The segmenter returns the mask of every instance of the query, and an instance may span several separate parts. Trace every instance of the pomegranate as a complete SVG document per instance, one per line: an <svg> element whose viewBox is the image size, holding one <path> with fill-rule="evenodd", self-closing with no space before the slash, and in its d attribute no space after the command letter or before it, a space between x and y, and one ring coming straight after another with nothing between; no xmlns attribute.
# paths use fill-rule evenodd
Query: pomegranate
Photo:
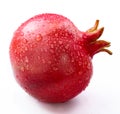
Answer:
<svg viewBox="0 0 120 114"><path fill-rule="evenodd" d="M96 20L95 25L89 29L85 32L78 30L72 22L67 18L61 15L55 14L46 13L44 14L40 14L33 17L28 20L21 25L15 32L12 40L10 46L10 58L14 74L17 81L24 90L32 96L41 101L50 102L63 102L67 101L71 99L83 91L88 85L90 81L93 72L92 59L95 54L99 52L106 52L111 55L113 53L105 47L110 47L110 42L102 40L97 40L102 34L104 29L103 27L98 29L99 20Z"/></svg>

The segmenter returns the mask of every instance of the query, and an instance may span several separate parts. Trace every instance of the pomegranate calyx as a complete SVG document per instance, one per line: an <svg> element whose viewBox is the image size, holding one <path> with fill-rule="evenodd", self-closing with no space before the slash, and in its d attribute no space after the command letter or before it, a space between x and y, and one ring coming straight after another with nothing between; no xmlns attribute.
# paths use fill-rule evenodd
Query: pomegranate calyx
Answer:
<svg viewBox="0 0 120 114"><path fill-rule="evenodd" d="M95 55L97 53L102 52L106 52L111 55L112 55L112 52L110 50L106 49L106 47L110 47L110 42L109 42L102 40L98 40L94 42L93 42L90 44L89 45L90 48L89 49L90 56L93 57L93 55Z"/></svg>
<svg viewBox="0 0 120 114"><path fill-rule="evenodd" d="M89 29L85 32L85 35L84 39L86 43L85 46L87 45L87 50L91 57L94 57L92 56L99 52L106 52L111 55L112 55L112 52L110 50L106 49L106 47L110 47L110 42L102 40L98 40L99 38L102 34L104 30L104 27L102 27L98 29L99 21L100 20L96 20L95 25Z"/></svg>
<svg viewBox="0 0 120 114"><path fill-rule="evenodd" d="M86 31L86 33L87 41L92 42L98 40L96 39L100 39L99 38L102 34L104 30L104 27L102 27L98 29L99 21L100 20L96 20L96 21L93 27L92 27Z"/></svg>

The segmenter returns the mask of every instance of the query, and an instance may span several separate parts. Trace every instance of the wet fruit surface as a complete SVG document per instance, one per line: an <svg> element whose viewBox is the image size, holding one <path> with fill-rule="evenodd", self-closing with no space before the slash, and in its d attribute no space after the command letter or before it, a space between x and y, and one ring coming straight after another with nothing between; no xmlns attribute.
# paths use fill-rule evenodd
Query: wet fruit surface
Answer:
<svg viewBox="0 0 120 114"><path fill-rule="evenodd" d="M15 32L12 40L10 46L10 58L15 77L18 82L25 91L39 100L49 102L64 102L74 97L84 90L88 85L93 72L92 69L93 69L91 60L94 54L103 51L112 54L109 50L105 48L110 46L109 42L102 40L98 40L102 33L104 28L97 29L99 21L97 20L93 27L84 32L79 31L71 21L65 17L57 14L41 14L31 18L22 24Z"/></svg>

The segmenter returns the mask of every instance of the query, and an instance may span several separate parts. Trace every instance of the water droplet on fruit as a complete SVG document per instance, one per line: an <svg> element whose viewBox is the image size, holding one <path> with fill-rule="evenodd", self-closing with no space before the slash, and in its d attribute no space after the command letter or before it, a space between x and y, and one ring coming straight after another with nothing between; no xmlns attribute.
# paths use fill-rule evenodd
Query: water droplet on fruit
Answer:
<svg viewBox="0 0 120 114"><path fill-rule="evenodd" d="M80 84L83 82L80 80L77 82Z"/></svg>
<svg viewBox="0 0 120 114"><path fill-rule="evenodd" d="M67 36L65 37L70 36L66 31L65 36Z"/></svg>
<svg viewBox="0 0 120 114"><path fill-rule="evenodd" d="M34 44L30 44L31 49L32 48L35 48L37 45L37 43L32 43Z"/></svg>
<svg viewBox="0 0 120 114"><path fill-rule="evenodd" d="M27 39L23 39L23 43L27 43L28 42Z"/></svg>
<svg viewBox="0 0 120 114"><path fill-rule="evenodd" d="M23 66L21 66L20 70L23 71L25 70Z"/></svg>
<svg viewBox="0 0 120 114"><path fill-rule="evenodd" d="M48 64L51 64L53 62L49 61L48 60Z"/></svg>
<svg viewBox="0 0 120 114"><path fill-rule="evenodd" d="M27 55L25 58L25 62L28 63L29 61Z"/></svg>
<svg viewBox="0 0 120 114"><path fill-rule="evenodd" d="M87 68L90 69L91 68L91 64L89 63L88 62Z"/></svg>
<svg viewBox="0 0 120 114"><path fill-rule="evenodd" d="M84 57L84 54L81 53L81 57Z"/></svg>
<svg viewBox="0 0 120 114"><path fill-rule="evenodd" d="M40 41L41 39L42 38L38 37L37 36L36 41Z"/></svg>
<svg viewBox="0 0 120 114"><path fill-rule="evenodd" d="M74 62L74 59L72 59L71 62Z"/></svg>
<svg viewBox="0 0 120 114"><path fill-rule="evenodd" d="M15 48L14 53L17 54L17 50Z"/></svg>
<svg viewBox="0 0 120 114"><path fill-rule="evenodd" d="M24 36L24 33L22 32L21 31L20 36Z"/></svg>
<svg viewBox="0 0 120 114"><path fill-rule="evenodd" d="M42 47L40 50L42 53L44 51Z"/></svg>
<svg viewBox="0 0 120 114"><path fill-rule="evenodd" d="M65 49L68 49L69 47L68 43L65 47Z"/></svg>
<svg viewBox="0 0 120 114"><path fill-rule="evenodd" d="M53 55L54 51L53 48L52 50L51 48L50 51Z"/></svg>
<svg viewBox="0 0 120 114"><path fill-rule="evenodd" d="M53 67L53 70L56 71L59 69L57 67Z"/></svg>
<svg viewBox="0 0 120 114"><path fill-rule="evenodd" d="M48 52L48 51L45 47L44 52Z"/></svg>
<svg viewBox="0 0 120 114"><path fill-rule="evenodd" d="M42 38L42 37L39 33L36 37L36 41L40 41Z"/></svg>
<svg viewBox="0 0 120 114"><path fill-rule="evenodd" d="M52 44L49 45L51 46L49 47L54 48L54 45Z"/></svg>
<svg viewBox="0 0 120 114"><path fill-rule="evenodd" d="M42 63L44 64L45 63L45 59L42 59Z"/></svg>
<svg viewBox="0 0 120 114"><path fill-rule="evenodd" d="M53 41L54 44L56 44L56 41Z"/></svg>
<svg viewBox="0 0 120 114"><path fill-rule="evenodd" d="M79 51L77 52L78 56L80 56L80 52Z"/></svg>
<svg viewBox="0 0 120 114"><path fill-rule="evenodd" d="M56 32L55 37L58 37L58 33L57 34Z"/></svg>
<svg viewBox="0 0 120 114"><path fill-rule="evenodd" d="M73 49L76 50L76 45L73 45Z"/></svg>
<svg viewBox="0 0 120 114"><path fill-rule="evenodd" d="M81 62L80 61L78 62L79 66L81 66Z"/></svg>
<svg viewBox="0 0 120 114"><path fill-rule="evenodd" d="M59 41L59 44L62 44L62 41Z"/></svg>
<svg viewBox="0 0 120 114"><path fill-rule="evenodd" d="M80 75L83 73L80 71L77 73Z"/></svg>
<svg viewBox="0 0 120 114"><path fill-rule="evenodd" d="M85 79L85 80L89 80L89 76L88 75Z"/></svg>
<svg viewBox="0 0 120 114"><path fill-rule="evenodd" d="M23 49L26 51L29 49L26 47Z"/></svg>
<svg viewBox="0 0 120 114"><path fill-rule="evenodd" d="M40 56L38 56L37 59L40 60Z"/></svg>

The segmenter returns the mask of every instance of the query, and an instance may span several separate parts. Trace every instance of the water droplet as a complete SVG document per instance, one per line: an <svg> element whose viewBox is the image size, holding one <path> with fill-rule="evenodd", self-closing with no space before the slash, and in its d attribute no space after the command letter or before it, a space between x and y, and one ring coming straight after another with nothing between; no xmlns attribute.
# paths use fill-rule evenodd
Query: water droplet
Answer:
<svg viewBox="0 0 120 114"><path fill-rule="evenodd" d="M83 82L81 81L80 79L78 82L79 84Z"/></svg>
<svg viewBox="0 0 120 114"><path fill-rule="evenodd" d="M67 32L65 34L66 37L69 36Z"/></svg>
<svg viewBox="0 0 120 114"><path fill-rule="evenodd" d="M79 71L78 74L81 75L82 73L82 71Z"/></svg>
<svg viewBox="0 0 120 114"><path fill-rule="evenodd" d="M78 56L80 56L80 52L79 51L77 52Z"/></svg>
<svg viewBox="0 0 120 114"><path fill-rule="evenodd" d="M65 47L65 49L68 49L69 47L68 43Z"/></svg>
<svg viewBox="0 0 120 114"><path fill-rule="evenodd" d="M29 70L29 65L26 65L26 70Z"/></svg>
<svg viewBox="0 0 120 114"><path fill-rule="evenodd" d="M19 54L20 57L22 57L22 54Z"/></svg>
<svg viewBox="0 0 120 114"><path fill-rule="evenodd" d="M20 36L24 36L24 33L22 32L21 31Z"/></svg>
<svg viewBox="0 0 120 114"><path fill-rule="evenodd" d="M57 34L56 32L55 37L58 37L58 33Z"/></svg>
<svg viewBox="0 0 120 114"><path fill-rule="evenodd" d="M77 55L76 58L77 59L80 57Z"/></svg>
<svg viewBox="0 0 120 114"><path fill-rule="evenodd" d="M23 39L23 43L27 43L28 42L27 39Z"/></svg>
<svg viewBox="0 0 120 114"><path fill-rule="evenodd" d="M89 76L88 75L85 79L85 80L89 80Z"/></svg>
<svg viewBox="0 0 120 114"><path fill-rule="evenodd" d="M88 62L87 68L90 69L91 68L91 64L89 63Z"/></svg>
<svg viewBox="0 0 120 114"><path fill-rule="evenodd" d="M17 50L15 48L14 53L17 54Z"/></svg>
<svg viewBox="0 0 120 114"><path fill-rule="evenodd" d="M40 50L42 53L44 51L42 47Z"/></svg>
<svg viewBox="0 0 120 114"><path fill-rule="evenodd" d="M25 58L25 62L28 63L29 61L27 55Z"/></svg>
<svg viewBox="0 0 120 114"><path fill-rule="evenodd" d="M26 51L29 49L26 47L23 49Z"/></svg>
<svg viewBox="0 0 120 114"><path fill-rule="evenodd" d="M62 41L59 41L59 44L62 44Z"/></svg>
<svg viewBox="0 0 120 114"><path fill-rule="evenodd" d="M36 41L40 41L41 39L42 38L38 37L37 36Z"/></svg>
<svg viewBox="0 0 120 114"><path fill-rule="evenodd" d="M53 41L54 44L56 44L56 41Z"/></svg>
<svg viewBox="0 0 120 114"><path fill-rule="evenodd" d="M25 70L23 66L21 66L20 70L23 71Z"/></svg>
<svg viewBox="0 0 120 114"><path fill-rule="evenodd" d="M54 46L53 43L52 45L51 43L50 46L53 50Z"/></svg>
<svg viewBox="0 0 120 114"><path fill-rule="evenodd" d="M45 63L45 59L42 59L43 65Z"/></svg>
<svg viewBox="0 0 120 114"><path fill-rule="evenodd" d="M53 70L56 71L59 69L57 67L53 67Z"/></svg>
<svg viewBox="0 0 120 114"><path fill-rule="evenodd" d="M37 45L37 43L34 43L29 45L33 48L35 48Z"/></svg>
<svg viewBox="0 0 120 114"><path fill-rule="evenodd" d="M84 54L81 53L81 57L84 57Z"/></svg>
<svg viewBox="0 0 120 114"><path fill-rule="evenodd" d="M52 50L51 48L50 51L53 55L54 51L53 48Z"/></svg>
<svg viewBox="0 0 120 114"><path fill-rule="evenodd" d="M42 38L42 37L39 33L36 37L36 41L40 41Z"/></svg>
<svg viewBox="0 0 120 114"><path fill-rule="evenodd" d="M62 51L65 52L67 51L63 48ZM60 51L61 53L61 50Z"/></svg>
<svg viewBox="0 0 120 114"><path fill-rule="evenodd" d="M73 45L73 49L76 50L76 45Z"/></svg>
<svg viewBox="0 0 120 114"><path fill-rule="evenodd" d="M71 62L74 62L74 59L72 59Z"/></svg>
<svg viewBox="0 0 120 114"><path fill-rule="evenodd" d="M80 67L82 63L80 62L78 62L78 63Z"/></svg>
<svg viewBox="0 0 120 114"><path fill-rule="evenodd" d="M38 56L37 59L40 60L40 56Z"/></svg>
<svg viewBox="0 0 120 114"><path fill-rule="evenodd" d="M53 62L49 61L48 60L48 64L51 64Z"/></svg>
<svg viewBox="0 0 120 114"><path fill-rule="evenodd" d="M48 51L45 47L44 52L48 52Z"/></svg>

